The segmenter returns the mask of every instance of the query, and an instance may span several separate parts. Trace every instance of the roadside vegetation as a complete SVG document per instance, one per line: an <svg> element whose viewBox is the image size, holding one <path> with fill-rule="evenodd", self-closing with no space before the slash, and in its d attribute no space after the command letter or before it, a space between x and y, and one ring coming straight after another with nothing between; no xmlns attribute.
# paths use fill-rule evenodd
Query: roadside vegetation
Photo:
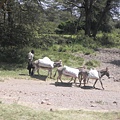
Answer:
<svg viewBox="0 0 120 120"><path fill-rule="evenodd" d="M79 57L79 54L89 55L91 54L95 55L95 51L99 48L107 48L105 47L114 48L112 47L120 48L120 40L119 31L116 30L117 32L109 34L102 33L98 34L98 36L95 40L92 38L84 36L82 33L77 35L67 35L63 36L55 35L44 35L35 41L31 42L31 46L27 46L17 50L10 48L10 51L9 49L3 49L3 47L0 48L1 50L2 52L3 50L5 51L0 54L1 57L0 58L1 63L0 64L0 76L8 77L21 78L25 78L29 79L27 68L27 53L32 49L36 50L35 51L35 56L34 60L42 58L46 56L50 58L52 61L56 61L61 59L63 63L63 65L65 65L77 68L78 67L85 65L89 68L94 67L100 66L100 62L95 60L94 60L85 62L84 58ZM41 69L41 74L47 74L47 71L42 71ZM24 75L25 73L25 77Z"/></svg>
<svg viewBox="0 0 120 120"><path fill-rule="evenodd" d="M108 120L106 119L111 120L116 120L120 119L120 112L111 112L113 111L109 112L103 111L99 112L95 111L73 110L57 110L49 111L51 110L46 111L42 110L41 111L37 110L29 109L31 108L21 106L16 104L9 105L5 105L1 103L0 106L0 119L3 120L62 120L60 119L65 120Z"/></svg>

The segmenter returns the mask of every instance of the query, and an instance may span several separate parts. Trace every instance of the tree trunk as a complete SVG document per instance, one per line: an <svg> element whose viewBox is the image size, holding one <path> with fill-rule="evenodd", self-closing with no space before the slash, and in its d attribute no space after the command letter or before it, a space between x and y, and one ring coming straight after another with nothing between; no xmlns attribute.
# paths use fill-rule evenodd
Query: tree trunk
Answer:
<svg viewBox="0 0 120 120"><path fill-rule="evenodd" d="M86 12L85 27L85 35L91 36L90 35L90 29L91 25L89 13L90 12Z"/></svg>
<svg viewBox="0 0 120 120"><path fill-rule="evenodd" d="M85 4L85 35L86 35L90 36L91 32L91 16L92 8L93 0L88 1L90 0L84 0Z"/></svg>
<svg viewBox="0 0 120 120"><path fill-rule="evenodd" d="M93 33L93 37L95 38L98 30L99 30L101 24L103 20L103 19L108 11L111 5L111 2L114 0L107 0L106 5L103 11L99 20Z"/></svg>

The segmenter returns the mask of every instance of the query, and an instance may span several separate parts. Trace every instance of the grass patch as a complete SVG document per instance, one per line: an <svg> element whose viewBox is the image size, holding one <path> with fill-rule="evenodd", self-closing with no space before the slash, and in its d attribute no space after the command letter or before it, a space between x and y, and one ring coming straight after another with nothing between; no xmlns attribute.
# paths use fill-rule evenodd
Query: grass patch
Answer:
<svg viewBox="0 0 120 120"><path fill-rule="evenodd" d="M49 111L45 111L41 110L43 111L34 110L30 108L15 104L11 105L0 104L0 120L62 120L60 119L65 120L115 120L120 119L120 112L99 112L91 111L75 110L61 110Z"/></svg>
<svg viewBox="0 0 120 120"><path fill-rule="evenodd" d="M40 51L39 49L39 52L37 48L35 51L36 51L35 55L35 59L39 59L45 57L45 56L49 57L52 61L55 61L62 60L63 64L66 65L73 67L77 67L76 68L81 66L83 64L84 60L84 59L80 57L75 57L77 56L73 55L71 51L70 52L68 46L65 48L63 48L67 50L64 52L64 50L59 50L62 48L59 46L54 47L56 46L52 47L54 48L48 48L50 49L43 52L42 50Z"/></svg>
<svg viewBox="0 0 120 120"><path fill-rule="evenodd" d="M85 63L85 65L89 67L87 68L90 68L100 66L100 62L99 62L95 60L92 60Z"/></svg>
<svg viewBox="0 0 120 120"><path fill-rule="evenodd" d="M22 65L24 64L20 65L22 64L12 64L4 63L0 63L0 67L1 65L0 70L0 77L3 77L7 78L5 77L19 78L25 78L23 79L28 78L29 78L27 69L25 68L27 68L27 64ZM2 81L2 78L1 79Z"/></svg>
<svg viewBox="0 0 120 120"><path fill-rule="evenodd" d="M79 47L78 45L71 46L67 46L66 44L65 49L66 49L65 53L64 51L59 51L61 47L62 46L57 45L55 46L48 49L50 50L44 50L44 51L41 49L29 48L29 50L34 49L35 52L35 56L34 60L40 59L46 56L50 58L53 62L54 61L62 60L63 65L65 65L75 68L77 68L83 65L84 61L84 58L82 58L78 56L75 55L75 54L84 52L85 54L85 48L81 47L83 46ZM22 64L16 64L10 63L12 64L4 63L0 63L0 76L3 77L10 77L18 79L33 79L29 76L28 75L28 70L26 69L27 67L27 57L26 59L26 63ZM49 71L40 69L40 74L42 75L46 75L49 73L47 72ZM76 47L77 51L78 50L80 51L75 53L75 52L71 51L73 47L74 51ZM86 50L87 54L89 52L89 54L93 53L92 51L88 50L88 52ZM57 68L53 69L53 76L54 74L54 73ZM88 66L90 65L91 68L92 64L86 64ZM94 68L96 64L93 64L93 66ZM37 74L37 73L38 72L34 73Z"/></svg>
<svg viewBox="0 0 120 120"><path fill-rule="evenodd" d="M71 44L67 45L54 45L50 47L46 50L35 48L26 48L26 51L24 51L26 55L26 62L23 64L16 64L10 63L12 64L4 63L0 63L0 76L3 77L11 77L19 79L19 78L22 79L20 78L27 79L31 79L30 75L29 77L28 74L28 70L26 69L27 67L27 53L32 49L34 49L35 53L35 57L34 60L40 59L46 56L50 58L53 62L54 61L62 60L63 64L64 65L71 66L69 67L77 68L83 65L84 61L84 58L82 58L76 55L77 53L92 54L94 53L92 49L82 47L81 45L77 44ZM88 66L96 67L99 64L96 64L96 61L85 64ZM41 68L40 73L42 75L47 75L47 72L49 71L43 70ZM56 69L57 68L53 69L53 74ZM36 72L35 74L37 74Z"/></svg>

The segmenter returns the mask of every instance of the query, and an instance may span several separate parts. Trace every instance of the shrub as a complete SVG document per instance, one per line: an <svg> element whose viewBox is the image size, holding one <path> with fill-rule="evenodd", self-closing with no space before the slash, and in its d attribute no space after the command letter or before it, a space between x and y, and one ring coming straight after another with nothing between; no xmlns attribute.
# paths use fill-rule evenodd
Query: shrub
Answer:
<svg viewBox="0 0 120 120"><path fill-rule="evenodd" d="M91 37L90 37L83 35L78 35L76 39L77 39L76 42L77 43L78 43L84 47L91 48L89 49L94 49L98 47L99 44L96 42L98 41L96 41Z"/></svg>
<svg viewBox="0 0 120 120"><path fill-rule="evenodd" d="M100 41L98 42L102 45L100 46L107 47L119 47L120 45L120 41L119 30L115 29L116 30L112 31L112 34L108 33L110 34L107 33L104 33L97 37L97 41Z"/></svg>
<svg viewBox="0 0 120 120"><path fill-rule="evenodd" d="M94 60L90 61L89 61L84 64L87 66L89 67L87 68L96 67L100 66L100 63L98 61Z"/></svg>
<svg viewBox="0 0 120 120"><path fill-rule="evenodd" d="M31 45L32 47L46 49L49 47L53 46L55 44L59 45L63 44L67 44L72 43L73 39L72 37L67 37L60 35L61 36L57 35L42 35L40 36L36 38L35 37Z"/></svg>

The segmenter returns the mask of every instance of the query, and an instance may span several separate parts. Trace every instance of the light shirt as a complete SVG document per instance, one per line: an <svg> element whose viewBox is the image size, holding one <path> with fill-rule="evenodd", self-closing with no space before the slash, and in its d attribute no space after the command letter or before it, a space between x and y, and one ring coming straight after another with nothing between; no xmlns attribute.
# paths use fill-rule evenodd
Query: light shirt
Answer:
<svg viewBox="0 0 120 120"><path fill-rule="evenodd" d="M28 59L32 61L33 61L34 54L30 52L28 54Z"/></svg>

